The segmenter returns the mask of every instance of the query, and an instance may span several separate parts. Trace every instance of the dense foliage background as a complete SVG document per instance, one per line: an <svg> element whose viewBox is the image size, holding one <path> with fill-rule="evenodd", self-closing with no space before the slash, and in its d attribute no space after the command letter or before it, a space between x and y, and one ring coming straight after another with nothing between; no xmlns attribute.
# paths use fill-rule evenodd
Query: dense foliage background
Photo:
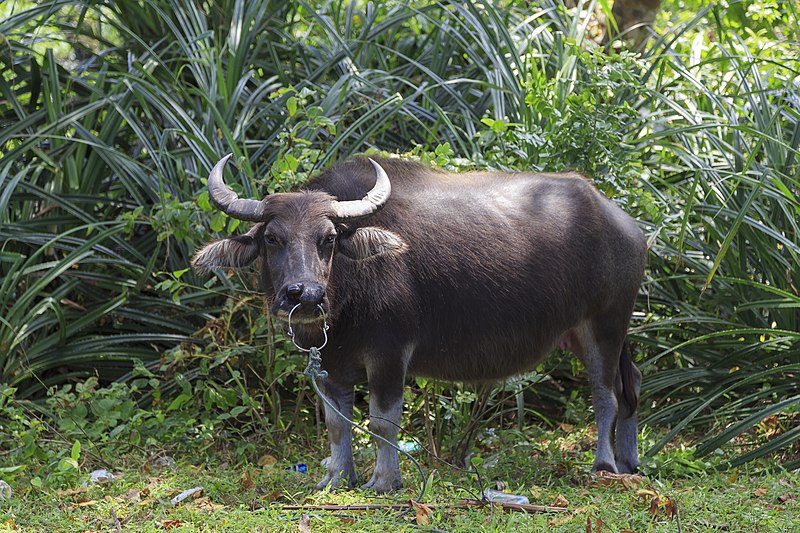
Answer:
<svg viewBox="0 0 800 533"><path fill-rule="evenodd" d="M247 197L288 189L337 159L372 149L404 154L447 169L580 169L641 222L651 245L650 264L632 328L636 357L645 375L643 394L644 441L651 459L678 432L699 434L693 459L705 457L726 444L737 464L768 455L797 469L800 401L800 260L798 151L800 143L799 19L790 0L751 0L704 8L697 2L667 3L655 26L660 32L641 54L597 46L603 30L594 14L608 5L594 1L571 8L550 0L478 4L470 2L222 1L147 0L139 2L57 0L39 3L8 1L0 9L0 410L8 421L0 449L36 456L37 436L52 429L102 445L230 443L251 454L254 440L273 446L314 433L314 400L300 373L305 362L268 323L251 273L201 278L186 270L193 251L210 237L241 232L238 222L212 210L204 189L205 177L220 155L233 151L238 173L229 180ZM418 380L409 396L408 428L447 453L465 455L474 437L487 427L522 427L533 420L584 419L588 395L571 391L583 382L569 358L556 358L535 371L490 390Z"/></svg>

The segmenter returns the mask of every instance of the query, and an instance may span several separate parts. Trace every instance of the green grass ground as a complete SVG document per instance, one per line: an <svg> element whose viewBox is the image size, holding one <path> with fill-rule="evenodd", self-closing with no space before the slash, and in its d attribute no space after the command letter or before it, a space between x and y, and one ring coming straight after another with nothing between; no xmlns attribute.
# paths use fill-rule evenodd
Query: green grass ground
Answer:
<svg viewBox="0 0 800 533"><path fill-rule="evenodd" d="M423 500L426 505L399 516L396 511L380 510L336 513L312 510L313 506L325 504L405 504L418 497L420 480L412 464L403 461L407 489L382 497L361 490L313 492L314 482L322 476L321 449L295 450L285 458L267 453L251 464L233 463L220 458L212 462L198 462L190 455L175 455L175 465L159 466L158 458L130 455L112 459L114 480L81 486L93 466L83 463L81 480L62 490L38 490L21 480L10 499L0 501L0 531L206 531L438 531L528 531L601 532L722 531L759 532L797 531L800 520L800 505L797 499L800 474L751 467L719 472L688 459L683 446L677 446L642 464L648 476L598 480L589 474L593 431L568 427L538 432L531 439L515 432L502 435L492 454L485 456L480 467L485 485L495 487L498 481L504 483L507 491L528 496L531 504L566 507L566 511L530 514L504 511L498 507L464 508L457 505L460 499L480 491L475 474L458 472L418 453L430 482ZM370 467L371 448L361 448L356 457L363 476ZM174 505L169 501L183 491L201 486L203 490ZM300 461L309 465L306 474L285 469ZM309 506L305 511L284 510L285 505Z"/></svg>

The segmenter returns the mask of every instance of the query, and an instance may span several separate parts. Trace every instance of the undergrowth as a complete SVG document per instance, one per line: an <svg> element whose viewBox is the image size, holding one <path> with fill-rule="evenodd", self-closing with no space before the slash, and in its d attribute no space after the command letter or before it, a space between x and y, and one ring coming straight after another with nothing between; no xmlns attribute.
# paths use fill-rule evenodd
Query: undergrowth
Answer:
<svg viewBox="0 0 800 533"><path fill-rule="evenodd" d="M38 431L35 448L58 460L27 460L28 469L0 468L13 492L0 502L0 531L29 530L46 531L154 530L179 528L183 531L296 531L309 524L312 531L357 531L414 530L421 526L450 531L507 531L518 527L524 530L583 531L588 520L592 531L709 531L789 531L800 517L800 507L796 498L800 476L780 470L746 467L714 471L725 457L703 462L692 457L690 441L677 440L644 466L645 475L606 479L589 476L595 431L584 422L549 428L539 427L483 429L478 436L468 471L454 468L421 451L411 452L422 462L426 477L422 481L408 461L402 461L406 488L382 498L360 489L314 492L314 484L325 472L320 462L322 442L309 435L273 450L255 435L205 435L186 429L200 425L198 410L182 408L170 412L171 423L142 432L141 446L85 444L93 436L98 442L125 422L108 423L119 414L129 418L124 390L118 389L102 399L114 401L108 414L87 415L83 433L75 428L85 419L65 416L70 422ZM533 515L503 512L499 507L465 508L461 498L477 498L486 487L527 497L531 504L558 508ZM10 417L12 431L31 431L37 420L25 402L6 401L1 410ZM364 480L375 463L371 446L356 440L356 463ZM370 511L345 510L337 513L321 511L317 505L373 505ZM240 448L225 446L225 439L249 440L256 448L242 456ZM61 390L51 396L52 401L65 405L83 392ZM416 499L423 481L427 486L416 506L409 507L408 499ZM405 513L388 509L389 504L408 509ZM124 430L110 440L125 441ZM653 435L644 434L645 441L652 443Z"/></svg>

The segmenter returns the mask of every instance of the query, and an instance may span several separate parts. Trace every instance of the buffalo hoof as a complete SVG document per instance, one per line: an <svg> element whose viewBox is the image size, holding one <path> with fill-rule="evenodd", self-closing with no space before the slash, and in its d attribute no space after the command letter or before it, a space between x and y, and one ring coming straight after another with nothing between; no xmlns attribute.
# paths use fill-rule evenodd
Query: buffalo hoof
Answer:
<svg viewBox="0 0 800 533"><path fill-rule="evenodd" d="M333 475L329 473L316 485L316 490L321 491L330 488L331 490L341 488L351 488L355 486L357 482L357 477L354 472L351 476L343 476L337 473Z"/></svg>
<svg viewBox="0 0 800 533"><path fill-rule="evenodd" d="M376 472L366 484L362 485L362 489L369 489L374 491L377 493L384 493L400 489L403 485L402 479L399 472L388 474L390 475L379 474Z"/></svg>
<svg viewBox="0 0 800 533"><path fill-rule="evenodd" d="M624 461L618 460L616 464L619 473L624 474L634 474L638 472L638 463L631 465Z"/></svg>

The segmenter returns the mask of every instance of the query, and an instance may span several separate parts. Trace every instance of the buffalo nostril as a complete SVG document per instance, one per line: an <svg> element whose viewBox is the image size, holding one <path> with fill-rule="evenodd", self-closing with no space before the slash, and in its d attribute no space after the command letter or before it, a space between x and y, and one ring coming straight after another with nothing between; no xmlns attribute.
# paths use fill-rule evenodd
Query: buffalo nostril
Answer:
<svg viewBox="0 0 800 533"><path fill-rule="evenodd" d="M312 305L318 305L322 303L324 299L325 292L322 286L315 284L313 284L305 287L300 298L301 303Z"/></svg>
<svg viewBox="0 0 800 533"><path fill-rule="evenodd" d="M288 286L286 290L286 293L288 297L296 301L300 298L304 291L304 285L300 283L296 283Z"/></svg>

